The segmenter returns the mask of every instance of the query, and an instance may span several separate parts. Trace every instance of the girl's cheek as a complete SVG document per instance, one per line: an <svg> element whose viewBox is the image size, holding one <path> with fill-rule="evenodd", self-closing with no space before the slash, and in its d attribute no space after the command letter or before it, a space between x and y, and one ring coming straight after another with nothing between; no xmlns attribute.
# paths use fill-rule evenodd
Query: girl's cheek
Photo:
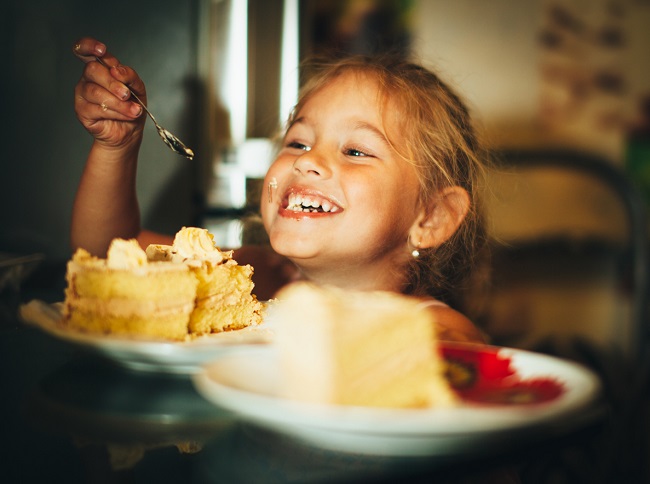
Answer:
<svg viewBox="0 0 650 484"><path fill-rule="evenodd" d="M294 161L294 157L284 156L280 156L273 161L268 170L265 179L265 183L267 183L273 178L279 180L291 174Z"/></svg>

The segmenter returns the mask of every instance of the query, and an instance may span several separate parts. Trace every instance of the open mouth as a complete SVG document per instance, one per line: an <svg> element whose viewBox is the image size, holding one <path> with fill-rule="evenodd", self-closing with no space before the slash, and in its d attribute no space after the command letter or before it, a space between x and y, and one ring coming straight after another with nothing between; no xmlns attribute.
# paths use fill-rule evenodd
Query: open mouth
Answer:
<svg viewBox="0 0 650 484"><path fill-rule="evenodd" d="M329 213L333 213L339 211L340 207L328 200L313 195L309 195L292 193L288 197L286 209L295 212Z"/></svg>

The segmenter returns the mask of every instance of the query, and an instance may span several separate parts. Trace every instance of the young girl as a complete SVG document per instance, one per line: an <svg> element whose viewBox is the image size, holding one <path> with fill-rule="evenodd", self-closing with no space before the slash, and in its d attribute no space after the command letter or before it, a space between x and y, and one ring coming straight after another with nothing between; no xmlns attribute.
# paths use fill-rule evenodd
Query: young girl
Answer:
<svg viewBox="0 0 650 484"><path fill-rule="evenodd" d="M353 290L389 290L425 299L440 323L443 339L481 341L481 334L468 319L445 304L456 285L464 281L482 235L475 185L483 167L467 111L457 96L429 70L403 60L353 58L315 66L290 118L281 148L265 178L260 212L274 253L262 247L243 247L235 252L236 261L255 267L257 289L269 294L296 277ZM130 98L127 85L146 102L144 83L131 68L121 65L100 42L86 37L74 45L74 53L87 64L74 92L77 117L94 138L72 212L72 245L103 255L113 237L137 238L143 247L151 243L171 243L169 238L141 230L135 187L137 158L145 120L142 109ZM100 56L110 69L93 60Z"/></svg>

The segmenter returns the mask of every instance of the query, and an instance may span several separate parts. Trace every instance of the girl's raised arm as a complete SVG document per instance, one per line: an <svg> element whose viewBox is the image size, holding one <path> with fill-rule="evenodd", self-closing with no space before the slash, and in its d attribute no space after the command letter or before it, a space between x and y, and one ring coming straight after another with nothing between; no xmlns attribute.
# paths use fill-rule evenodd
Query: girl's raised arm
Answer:
<svg viewBox="0 0 650 484"><path fill-rule="evenodd" d="M85 63L83 73L75 88L74 106L77 118L94 139L81 179L73 207L71 230L71 243L73 248L82 247L95 255L104 255L111 240L116 237L132 238L140 235L140 216L136 193L136 179L137 161L145 119L140 106L130 98L129 87L146 103L146 94L144 84L135 71L119 63L118 59L108 53L105 45L93 38L83 38L76 42L73 48L74 54ZM100 56L110 69L95 61Z"/></svg>

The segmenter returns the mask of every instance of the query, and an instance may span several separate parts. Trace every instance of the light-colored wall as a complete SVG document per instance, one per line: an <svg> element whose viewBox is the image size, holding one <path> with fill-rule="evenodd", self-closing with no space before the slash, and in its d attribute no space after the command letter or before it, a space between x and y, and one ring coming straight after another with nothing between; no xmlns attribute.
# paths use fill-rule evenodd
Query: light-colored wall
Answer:
<svg viewBox="0 0 650 484"><path fill-rule="evenodd" d="M608 158L615 163L622 164L625 146L624 131L599 131L595 120L601 110L611 109L612 103L621 103L620 110L624 123L630 123L641 96L650 94L650 62L647 57L650 44L650 3L634 1L609 2L605 0L586 2L563 0L556 2L541 0L496 0L489 2L474 0L421 0L416 2L413 20L416 53L418 57L438 70L442 77L458 89L471 107L487 142L496 146L567 146L589 151ZM619 22L624 32L624 46L610 54L585 45L584 39L576 40L584 51L584 57L574 57L571 61L585 66L585 76L592 75L590 69L602 65L621 70L626 83L625 94L619 99L593 96L571 120L559 121L552 127L541 118L542 97L562 96L566 94L542 84L540 77L542 64L553 62L540 46L539 38L542 27L548 22L550 5L563 5L591 27ZM620 6L622 15L604 19L611 4ZM561 63L567 59L554 59ZM616 105L613 112L620 113Z"/></svg>
<svg viewBox="0 0 650 484"><path fill-rule="evenodd" d="M417 1L413 17L415 49L419 58L432 67L448 82L458 90L473 109L481 123L493 129L498 127L524 123L531 124L536 113L538 84L537 60L538 55L535 37L539 21L539 8L537 2L510 0L497 0L486 2L471 0L460 0L452 2L441 0L425 1Z"/></svg>

